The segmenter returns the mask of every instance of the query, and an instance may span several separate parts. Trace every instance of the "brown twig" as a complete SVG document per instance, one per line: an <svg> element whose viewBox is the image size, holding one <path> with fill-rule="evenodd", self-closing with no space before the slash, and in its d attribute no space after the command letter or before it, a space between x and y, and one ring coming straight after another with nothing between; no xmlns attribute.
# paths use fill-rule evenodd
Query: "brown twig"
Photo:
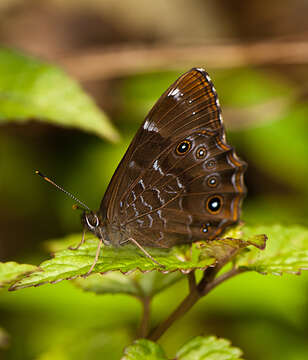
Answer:
<svg viewBox="0 0 308 360"><path fill-rule="evenodd" d="M179 70L197 65L201 66L206 64L207 67L218 68L230 68L251 65L296 64L308 64L308 41L280 41L273 39L269 41L264 41L247 44L234 43L193 45L187 46L180 46L172 44L158 44L150 47L142 45L124 46L105 48L99 48L83 53L75 53L71 56L58 58L57 61L70 73L82 81L86 81L108 79L121 76L125 76L155 69L172 69Z"/></svg>
<svg viewBox="0 0 308 360"><path fill-rule="evenodd" d="M223 274L216 279L215 276L219 270L218 268L208 268L205 272L203 277L199 283L195 288L191 288L190 292L177 308L173 311L169 317L156 328L151 333L148 338L153 341L157 341L175 321L189 311L194 304L201 298L207 294L212 290L218 285L243 271L237 268L233 268L229 271Z"/></svg>

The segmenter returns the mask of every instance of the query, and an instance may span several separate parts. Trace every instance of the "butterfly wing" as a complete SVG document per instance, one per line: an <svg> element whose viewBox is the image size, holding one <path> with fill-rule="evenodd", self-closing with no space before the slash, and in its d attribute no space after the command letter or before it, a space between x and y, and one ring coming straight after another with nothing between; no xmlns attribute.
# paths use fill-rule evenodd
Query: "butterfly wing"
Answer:
<svg viewBox="0 0 308 360"><path fill-rule="evenodd" d="M209 239L218 235L225 227L238 221L241 201L245 192L243 177L246 164L238 159L232 147L226 144L221 112L215 88L207 73L202 69L193 69L183 75L167 89L154 106L139 129L117 169L102 201L100 211L103 217L143 245L162 247L169 247L180 243L191 242L202 238Z"/></svg>
<svg viewBox="0 0 308 360"><path fill-rule="evenodd" d="M190 130L193 125L199 128L210 127L215 130L223 131L222 121L220 111L217 105L217 97L216 92L208 75L203 69L193 69L184 74L164 92L147 116L135 136L115 172L112 178L101 204L100 211L111 220L116 214L120 197L122 197L124 191L128 189L140 174L140 171L145 172L156 157L170 145L176 132L184 133L186 128ZM198 112L198 116L194 119L194 124L191 124L192 117ZM186 126L180 132L179 124Z"/></svg>

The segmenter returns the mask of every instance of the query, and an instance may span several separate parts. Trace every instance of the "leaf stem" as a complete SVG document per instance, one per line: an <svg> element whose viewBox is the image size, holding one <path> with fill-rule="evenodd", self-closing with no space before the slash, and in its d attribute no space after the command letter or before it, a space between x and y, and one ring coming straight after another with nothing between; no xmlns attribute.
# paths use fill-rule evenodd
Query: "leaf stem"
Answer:
<svg viewBox="0 0 308 360"><path fill-rule="evenodd" d="M138 332L138 338L145 338L148 334L149 330L150 316L150 311L151 297L147 296L142 296L144 297L139 297L137 298L141 301L143 313L142 312L142 317L140 325Z"/></svg>
<svg viewBox="0 0 308 360"><path fill-rule="evenodd" d="M245 271L234 267L229 271L216 278L215 277L219 269L217 268L209 268L205 271L203 276L197 286L194 287L190 285L193 280L189 279L190 289L189 293L175 310L171 314L170 316L157 327L156 327L147 338L153 341L157 341L168 329L177 319L181 317L188 312L195 303L201 298L206 295L218 285L227 280L240 273Z"/></svg>
<svg viewBox="0 0 308 360"><path fill-rule="evenodd" d="M187 276L188 278L189 289L191 293L194 289L195 289L197 284L196 285L195 271L190 272Z"/></svg>

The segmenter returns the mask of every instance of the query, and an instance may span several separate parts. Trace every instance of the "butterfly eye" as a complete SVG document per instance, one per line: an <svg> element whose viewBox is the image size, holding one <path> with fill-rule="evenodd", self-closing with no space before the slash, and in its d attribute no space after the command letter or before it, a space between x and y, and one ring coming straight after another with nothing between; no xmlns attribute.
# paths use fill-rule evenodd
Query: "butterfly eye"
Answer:
<svg viewBox="0 0 308 360"><path fill-rule="evenodd" d="M222 208L223 202L223 198L219 195L215 195L213 196L212 196L207 199L206 206L207 211L211 213L212 214L216 214L220 212Z"/></svg>
<svg viewBox="0 0 308 360"><path fill-rule="evenodd" d="M207 151L205 147L201 147L197 150L196 155L198 159L202 159L205 158L206 154L207 156Z"/></svg>
<svg viewBox="0 0 308 360"><path fill-rule="evenodd" d="M176 153L179 155L183 155L185 154L190 150L191 146L191 142L187 140L185 140L181 142L177 145L176 149Z"/></svg>
<svg viewBox="0 0 308 360"><path fill-rule="evenodd" d="M96 226L97 228L99 224L99 220L97 216L98 215L88 214L85 217L85 218L88 228L92 230L96 228Z"/></svg>

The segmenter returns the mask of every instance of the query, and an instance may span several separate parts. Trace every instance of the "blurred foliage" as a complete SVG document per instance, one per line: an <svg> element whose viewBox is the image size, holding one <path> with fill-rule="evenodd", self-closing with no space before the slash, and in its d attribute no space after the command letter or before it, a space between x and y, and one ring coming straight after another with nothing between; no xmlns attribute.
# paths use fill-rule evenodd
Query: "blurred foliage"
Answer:
<svg viewBox="0 0 308 360"><path fill-rule="evenodd" d="M306 136L307 128L307 117L308 109L307 105L298 105L292 107L279 119L264 124L255 128L254 131L242 131L237 134L245 139L245 143L247 150L247 156L254 158L254 165L262 169L263 172L269 174L277 181L289 186L291 191L301 191L307 195L307 188L308 164L307 160L308 148L308 144ZM270 152L271 156L267 156ZM262 138L262 143L259 142Z"/></svg>
<svg viewBox="0 0 308 360"><path fill-rule="evenodd" d="M183 319L170 330L170 336L166 335L162 340L163 347L171 357L186 340L201 333L214 333L227 338L232 338L232 342L243 348L246 358L250 358L250 355L272 359L276 357L291 360L294 353L302 352L303 358L307 351L305 329L307 318L307 276L266 277L250 273L242 275L217 289L199 304ZM75 289L67 282L63 283L9 293L3 293L0 299L0 307L9 309L10 319L2 319L3 326L11 333L15 328L10 351L11 356L20 357L25 353L32 357L50 348L50 353L55 353L57 349L71 359L74 355L84 359L86 353L90 358L105 351L111 350L109 359L119 359L123 348L133 340L139 317L140 308L136 301L125 295L106 295L101 297L88 293L80 293L80 289ZM180 300L186 292L186 284L180 282L154 298L153 319L160 322ZM281 340L288 350L281 355ZM265 347L258 346L259 342L269 344ZM250 341L258 335L258 342ZM17 325L23 323L23 330Z"/></svg>
<svg viewBox="0 0 308 360"><path fill-rule="evenodd" d="M196 359L203 360L239 360L242 354L241 350L230 346L230 343L224 339L218 339L213 336L209 337L203 337L199 336L186 343L177 353L175 359L182 360L192 360ZM160 346L145 339L141 339L134 342L135 343L126 348L122 360L137 360L141 359L148 360L168 360L163 350Z"/></svg>
<svg viewBox="0 0 308 360"><path fill-rule="evenodd" d="M0 142L0 166L1 228L0 255L2 261L16 260L21 263L38 264L48 257L42 245L45 239L63 238L69 233L81 231L79 217L70 210L70 201L33 176L33 170L39 168L80 197L91 207L98 207L109 180L136 130L153 103L178 75L189 69L176 66L179 60L167 54L175 72L157 68L141 74L123 77L116 75L109 81L86 81L82 84L115 122L123 140L115 145L89 134L70 129L48 126L45 121L24 123L16 118L21 113L1 115ZM269 41L276 35L281 40L297 35L304 42L307 32L307 2L299 1L295 5L254 0L246 3L236 1L208 2L162 1L129 7L126 2L108 1L75 1L49 0L39 1L7 0L0 4L0 42L22 50L19 62L11 67L12 72L1 71L2 90L0 103L12 104L13 78L24 81L21 76L29 58L21 55L23 50L59 64L63 56L73 58L96 48L104 51L105 45L156 44L162 40L177 44L215 42L228 44L229 40L265 39ZM268 232L267 252L258 251L258 261L253 265L262 272L279 273L277 266L293 272L293 266L301 267L296 252L290 248L302 243L308 223L307 191L308 153L307 63L304 57L298 65L280 65L220 69L202 64L209 71L219 95L227 130L227 138L249 164L246 179L249 192L244 204L243 218L254 230L253 234ZM4 288L0 294L0 359L120 359L126 346L133 342L141 317L141 304L126 293L137 295L134 289L135 276L145 294L158 294L153 298L152 325L157 325L177 306L187 292L187 284L178 277L149 274L125 277L119 273L107 274L102 283L100 275L7 293ZM254 272L247 272L219 287L199 303L159 341L168 358L172 358L184 343L196 336L213 334L228 339L243 350L245 358L253 360L306 360L308 352L307 337L308 325L308 275L263 276ZM55 91L54 99L62 109L55 120L62 126L64 109L68 117L81 114L72 104L72 97L63 97L63 91L70 86L70 79L55 67L31 60L28 70L32 71L28 85L24 82L22 98L33 118L42 119L41 114L32 106L33 92L38 85L37 96L44 95L43 101L52 99L48 94ZM239 264L246 266L255 251L244 252ZM39 68L48 72L43 82L35 81ZM266 254L279 257L273 268ZM75 234L67 241L70 245L80 240ZM125 58L117 58L115 52L114 62L126 62ZM12 53L5 50L6 54L2 61L7 61ZM87 123L89 115L85 109L83 117ZM122 293L111 295L105 292L116 293L121 286ZM48 115L58 113L53 107ZM79 88L74 81L72 86L78 92ZM279 240L271 243L271 237Z"/></svg>
<svg viewBox="0 0 308 360"><path fill-rule="evenodd" d="M10 341L8 333L2 328L0 326L0 348L4 349L8 348L9 344L9 339Z"/></svg>
<svg viewBox="0 0 308 360"><path fill-rule="evenodd" d="M118 140L118 135L116 131L109 122L107 118L95 105L92 99L87 96L81 89L77 83L71 79L63 72L57 68L8 49L0 48L0 122L14 121L23 122L33 119L50 122L56 125L76 127L83 130L97 134L111 140Z"/></svg>

